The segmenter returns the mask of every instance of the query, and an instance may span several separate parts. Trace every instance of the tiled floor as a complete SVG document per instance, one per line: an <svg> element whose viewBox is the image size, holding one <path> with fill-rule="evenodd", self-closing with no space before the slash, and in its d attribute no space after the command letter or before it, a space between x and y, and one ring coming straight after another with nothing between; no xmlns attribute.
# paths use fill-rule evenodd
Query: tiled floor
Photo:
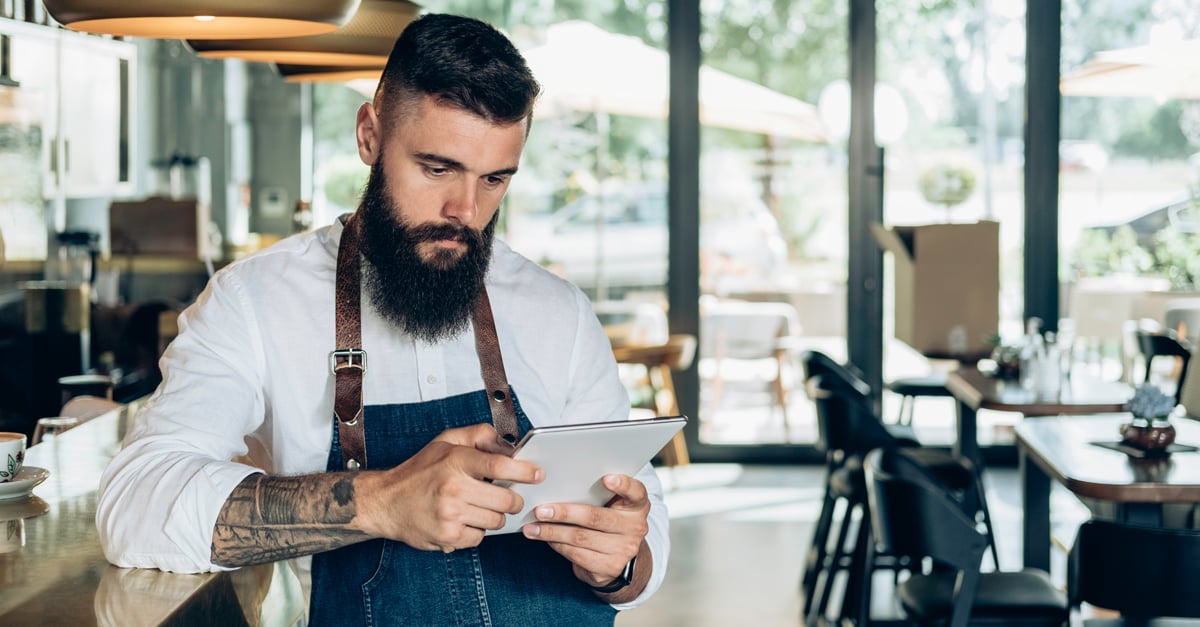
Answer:
<svg viewBox="0 0 1200 627"><path fill-rule="evenodd" d="M738 625L771 626L799 625L800 601L798 587L804 553L808 546L820 503L823 469L815 466L780 467L696 464L688 467L659 471L669 488L666 497L672 520L672 555L667 577L658 594L637 610L620 614L616 622L619 627L716 626ZM1003 568L1018 568L1021 563L1021 510L1016 469L998 468L986 471L985 480ZM1055 537L1069 546L1078 523L1087 518L1087 512L1068 492L1055 490L1051 504ZM1065 556L1055 551L1051 575L1061 585L1065 578ZM893 611L887 593L875 596L875 615L887 615Z"/></svg>

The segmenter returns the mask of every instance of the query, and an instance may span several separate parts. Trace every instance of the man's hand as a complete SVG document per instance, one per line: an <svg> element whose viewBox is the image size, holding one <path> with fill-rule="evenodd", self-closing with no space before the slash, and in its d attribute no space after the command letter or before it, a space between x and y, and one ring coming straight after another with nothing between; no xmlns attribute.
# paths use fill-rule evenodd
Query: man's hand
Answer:
<svg viewBox="0 0 1200 627"><path fill-rule="evenodd" d="M418 549L449 551L478 545L483 540L485 530L501 528L505 522L505 514L519 513L523 506L523 499L512 490L491 484L489 480L504 480L523 483L539 483L545 473L533 463L515 460L507 455L512 449L500 443L493 426L486 424L446 430L404 463L387 471L361 474L355 481L358 509L353 525L372 536L396 540Z"/></svg>
<svg viewBox="0 0 1200 627"><path fill-rule="evenodd" d="M606 475L603 480L605 486L616 495L603 507L575 504L548 504L537 507L534 512L539 522L525 525L523 531L527 538L549 542L553 549L572 562L575 575L590 586L605 586L621 576L628 562L636 556L638 560L632 585L604 597L611 602L622 602L634 599L645 588L652 566L650 553L644 539L648 532L649 499L644 484L628 475Z"/></svg>
<svg viewBox="0 0 1200 627"><path fill-rule="evenodd" d="M484 424L445 431L400 466L386 471L330 472L299 476L249 475L234 489L219 513L213 532L212 559L215 564L235 567L308 555L379 537L400 541L419 549L448 551L479 544L485 529L499 529L505 521L504 513L518 513L523 505L521 497L511 490L489 484L484 478L529 483L541 482L544 472L534 464L509 458L510 447L500 444L492 426Z"/></svg>

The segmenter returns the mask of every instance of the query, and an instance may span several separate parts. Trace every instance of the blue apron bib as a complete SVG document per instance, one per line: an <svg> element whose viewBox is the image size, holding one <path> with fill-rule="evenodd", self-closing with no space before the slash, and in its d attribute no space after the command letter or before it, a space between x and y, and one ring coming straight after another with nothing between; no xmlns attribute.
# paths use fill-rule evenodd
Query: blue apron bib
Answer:
<svg viewBox="0 0 1200 627"><path fill-rule="evenodd" d="M570 563L543 542L528 540L518 533L486 537L478 547L449 552L417 550L399 542L380 539L362 542L313 556L309 621L312 626L397 625L514 626L613 625L617 611L597 597L573 573ZM486 392L482 390L438 400L419 403L367 406L364 410L367 456L373 469L391 468L410 458L445 429L492 422ZM339 471L342 463L335 418L327 471ZM532 426L513 395L521 435Z"/></svg>

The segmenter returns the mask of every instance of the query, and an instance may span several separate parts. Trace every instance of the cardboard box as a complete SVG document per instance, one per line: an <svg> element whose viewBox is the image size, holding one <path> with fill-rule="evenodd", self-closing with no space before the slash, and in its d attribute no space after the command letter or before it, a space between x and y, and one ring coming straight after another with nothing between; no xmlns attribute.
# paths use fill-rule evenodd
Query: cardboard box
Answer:
<svg viewBox="0 0 1200 627"><path fill-rule="evenodd" d="M110 204L109 219L111 249L112 255L156 255L197 259L204 258L205 249L212 247L208 238L210 217L207 206L193 198L176 200L164 197L152 197L138 201L115 201Z"/></svg>
<svg viewBox="0 0 1200 627"><path fill-rule="evenodd" d="M986 339L998 332L999 313L999 224L993 220L974 223L952 223L888 227L878 224L870 224L871 232L884 250L893 253L895 282L894 291L894 332L896 337L924 355L935 357L985 356L991 348Z"/></svg>

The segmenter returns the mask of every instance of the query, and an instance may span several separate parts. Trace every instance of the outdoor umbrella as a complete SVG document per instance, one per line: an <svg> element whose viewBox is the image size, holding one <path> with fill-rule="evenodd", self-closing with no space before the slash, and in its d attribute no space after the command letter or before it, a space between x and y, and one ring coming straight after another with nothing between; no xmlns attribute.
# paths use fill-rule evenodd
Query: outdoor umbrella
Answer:
<svg viewBox="0 0 1200 627"><path fill-rule="evenodd" d="M662 119L668 114L668 53L643 43L639 38L611 33L587 22L567 21L548 26L544 43L522 52L544 91L538 103L538 116L544 116L568 110L594 112ZM700 121L705 125L815 142L825 142L829 138L814 105L755 83L703 65L700 71Z"/></svg>
<svg viewBox="0 0 1200 627"><path fill-rule="evenodd" d="M1159 99L1200 99L1200 40L1193 39L1097 52L1089 61L1065 74L1060 81L1061 94L1068 96L1127 97L1147 97Z"/></svg>

